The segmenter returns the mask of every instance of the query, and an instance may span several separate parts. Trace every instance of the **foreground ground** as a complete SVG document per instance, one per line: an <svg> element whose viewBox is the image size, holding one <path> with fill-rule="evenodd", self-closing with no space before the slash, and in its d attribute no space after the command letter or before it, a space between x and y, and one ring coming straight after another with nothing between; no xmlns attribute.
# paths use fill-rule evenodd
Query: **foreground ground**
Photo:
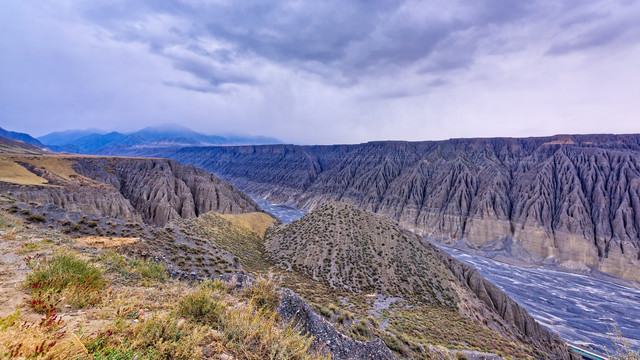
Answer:
<svg viewBox="0 0 640 360"><path fill-rule="evenodd" d="M0 217L0 343L0 358L97 359L228 359L232 358L259 359L265 358L318 359L326 357L309 350L310 339L280 321L274 310L279 296L272 281L260 277L250 288L238 288L220 281L191 283L171 279L162 265L151 261L131 260L111 250L82 245L56 232L26 224L12 216L3 213Z"/></svg>

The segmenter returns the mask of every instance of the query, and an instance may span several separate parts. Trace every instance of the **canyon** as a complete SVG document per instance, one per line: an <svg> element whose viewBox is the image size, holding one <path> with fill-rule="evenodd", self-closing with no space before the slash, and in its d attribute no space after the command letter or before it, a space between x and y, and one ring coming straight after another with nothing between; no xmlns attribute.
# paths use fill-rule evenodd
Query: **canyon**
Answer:
<svg viewBox="0 0 640 360"><path fill-rule="evenodd" d="M447 244L463 241L472 246L495 243L506 239L515 242L540 263L555 264L576 271L598 271L631 281L640 281L640 135L561 135L535 138L487 138L416 142L374 142L356 145L306 146L286 145L203 147L192 147L155 155L164 156L211 171L254 197L282 203L291 202L301 209L310 210L327 200L338 200L386 216L419 235Z"/></svg>

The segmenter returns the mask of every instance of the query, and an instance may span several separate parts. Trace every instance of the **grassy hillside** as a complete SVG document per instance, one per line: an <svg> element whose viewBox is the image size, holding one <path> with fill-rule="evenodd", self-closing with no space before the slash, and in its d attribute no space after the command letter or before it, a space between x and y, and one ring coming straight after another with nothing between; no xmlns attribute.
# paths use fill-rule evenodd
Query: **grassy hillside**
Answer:
<svg viewBox="0 0 640 360"><path fill-rule="evenodd" d="M100 250L76 241L59 232L30 225L3 211L0 215L0 315L0 358L21 359L149 359L323 359L327 357L310 350L311 339L279 320L273 307L278 298L274 283L266 279L258 279L252 287L242 289L229 287L220 281L193 283L172 280L162 264L151 261L128 258L110 250Z"/></svg>
<svg viewBox="0 0 640 360"><path fill-rule="evenodd" d="M364 211L339 202L326 202L317 209L301 219L290 224L277 227L270 231L265 247L270 257L279 266L285 269L294 269L309 275L315 279L326 282L331 286L353 292L369 292L400 296L408 298L419 298L423 302L454 306L453 292L447 285L455 280L440 260L416 241L413 236L404 233L385 217Z"/></svg>
<svg viewBox="0 0 640 360"><path fill-rule="evenodd" d="M434 272L427 273L426 264L432 263L432 269L447 275L448 271L426 252L422 253L407 244L403 244L402 235L392 226L387 224L388 229L379 228L378 232L396 241L386 240L390 247L403 256L409 251L419 254L406 257L412 261L424 260L423 266L403 264L403 259L383 260L398 265L403 265L424 276L426 280L419 285L417 281L412 283L417 287L423 284L434 284L435 291L443 291L439 296L427 295L429 300L404 288L388 285L389 291L373 296L371 292L355 292L351 289L333 286L324 279L315 279L302 271L289 271L268 258L265 252L263 237L248 229L254 226L237 226L225 216L210 213L195 219L182 221L177 225L189 235L210 241L217 246L235 254L244 270L259 275L271 274L279 278L282 285L293 290L309 302L315 310L338 328L355 339L362 340L381 338L395 353L398 358L431 358L436 351L447 352L452 357L460 351L479 351L514 355L520 358L528 358L534 352L527 347L486 328L480 319L471 319L460 314L452 303L455 289L449 289L445 283L454 279L443 280L442 275ZM310 242L300 246L309 248L311 256L319 250L315 248L321 245ZM242 215L253 219L252 224L267 220L261 215ZM404 290L408 296L401 299L392 297L396 290ZM397 273L414 278L404 268ZM279 230L270 230L267 235L270 246L272 233ZM380 235L375 241L371 235L371 242L380 242L384 236ZM360 273L369 264L362 262ZM297 254L301 257L306 256L305 249ZM370 214L359 213L365 218ZM437 288L439 278L441 288Z"/></svg>

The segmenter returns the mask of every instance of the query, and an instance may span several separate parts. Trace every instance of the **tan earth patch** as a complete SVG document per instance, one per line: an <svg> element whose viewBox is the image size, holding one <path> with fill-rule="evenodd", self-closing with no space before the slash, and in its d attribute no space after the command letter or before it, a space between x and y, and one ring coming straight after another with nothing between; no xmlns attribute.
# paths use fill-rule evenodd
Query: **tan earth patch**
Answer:
<svg viewBox="0 0 640 360"><path fill-rule="evenodd" d="M98 248L109 248L127 245L133 244L139 242L141 238L133 237L103 237L90 236L74 239L75 242L81 245L97 247Z"/></svg>
<svg viewBox="0 0 640 360"><path fill-rule="evenodd" d="M71 168L74 163L72 159L65 158L61 156L51 155L30 156L24 155L14 155L9 158L14 161L26 163L37 168L45 169L58 176L59 176L68 181L80 176Z"/></svg>
<svg viewBox="0 0 640 360"><path fill-rule="evenodd" d="M8 159L0 158L0 181L22 185L42 185L47 183L49 181L31 172L24 167Z"/></svg>
<svg viewBox="0 0 640 360"><path fill-rule="evenodd" d="M257 234L262 237L264 236L266 231L269 227L275 220L275 219L265 213L257 212L251 212L253 213L237 214L217 214L221 217L230 222L234 225L242 227L251 231Z"/></svg>

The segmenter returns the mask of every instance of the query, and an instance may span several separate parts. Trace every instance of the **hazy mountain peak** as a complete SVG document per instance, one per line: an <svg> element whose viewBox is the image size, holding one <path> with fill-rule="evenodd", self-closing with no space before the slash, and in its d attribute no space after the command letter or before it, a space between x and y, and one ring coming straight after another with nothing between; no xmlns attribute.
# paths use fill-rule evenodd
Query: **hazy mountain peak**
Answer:
<svg viewBox="0 0 640 360"><path fill-rule="evenodd" d="M39 141L28 134L19 132L9 131L2 128L0 128L0 137L4 137L4 138L22 141L22 142L38 146L39 147L44 147L44 145Z"/></svg>
<svg viewBox="0 0 640 360"><path fill-rule="evenodd" d="M272 144L280 142L276 139L259 136L255 137L249 136L235 136L225 137L217 135L208 135L197 132L179 124L173 123L166 123L158 125L150 126L134 132L122 133L115 131L107 133L101 130L90 129L86 130L70 130L51 133L41 137L42 141L56 151L91 154L128 155L149 155L156 156L167 149L174 151L179 148L189 146L225 145L232 144Z"/></svg>

